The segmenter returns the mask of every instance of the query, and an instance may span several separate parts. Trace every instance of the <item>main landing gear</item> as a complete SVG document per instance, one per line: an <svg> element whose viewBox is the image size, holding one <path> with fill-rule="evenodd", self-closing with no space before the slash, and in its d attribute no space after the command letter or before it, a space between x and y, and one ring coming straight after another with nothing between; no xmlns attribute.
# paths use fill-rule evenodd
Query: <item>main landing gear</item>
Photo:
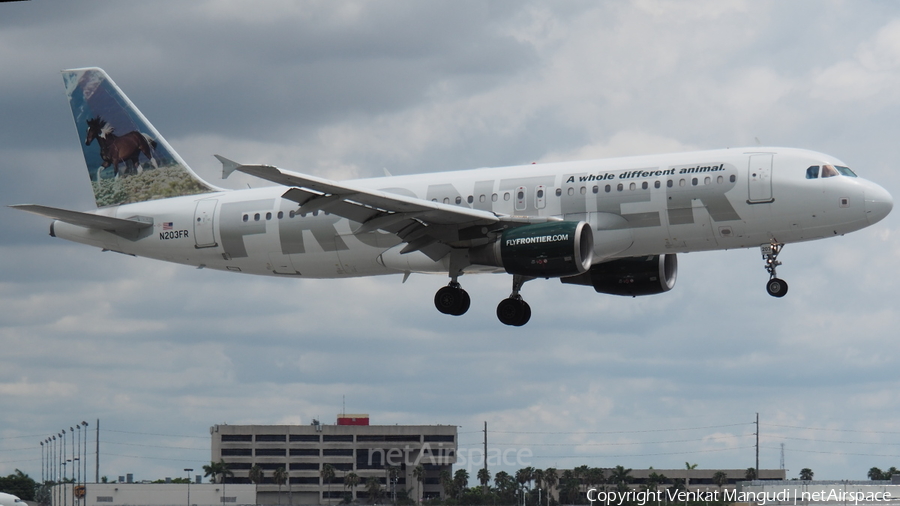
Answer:
<svg viewBox="0 0 900 506"><path fill-rule="evenodd" d="M761 246L761 251L766 264L765 267L770 276L770 278L766 285L766 289L769 294L774 297L783 297L788 291L788 284L783 280L777 277L776 271L776 267L783 264L776 259L784 245L773 241L772 243Z"/></svg>
<svg viewBox="0 0 900 506"><path fill-rule="evenodd" d="M519 293L524 282L534 278L518 275L513 275L513 288L510 297L503 300L498 304L496 313L498 318L503 324L513 326L523 326L530 320L531 314L530 306L523 299Z"/></svg>
<svg viewBox="0 0 900 506"><path fill-rule="evenodd" d="M525 302L519 293L523 284L535 278L517 275L513 275L513 289L511 295L498 304L496 313L499 320L506 325L515 326L523 326L530 320L531 314L530 306ZM441 313L456 316L463 315L469 309L471 301L468 294L454 278L447 286L443 287L436 292L434 299L435 306Z"/></svg>
<svg viewBox="0 0 900 506"><path fill-rule="evenodd" d="M471 300L467 292L461 288L459 283L454 280L447 286L443 287L436 292L434 299L435 306L441 313L456 316L463 315L469 309Z"/></svg>

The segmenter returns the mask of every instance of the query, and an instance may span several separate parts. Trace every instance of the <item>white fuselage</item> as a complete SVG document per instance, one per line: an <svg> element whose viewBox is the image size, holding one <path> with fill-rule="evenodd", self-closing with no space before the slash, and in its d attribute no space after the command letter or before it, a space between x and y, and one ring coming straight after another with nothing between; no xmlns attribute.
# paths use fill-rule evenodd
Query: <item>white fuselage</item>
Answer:
<svg viewBox="0 0 900 506"><path fill-rule="evenodd" d="M845 165L828 155L793 148L733 149L600 160L530 165L355 180L352 185L511 216L546 216L590 223L594 232L594 263L625 257L696 251L754 247L773 242L790 243L845 234L865 227L883 218L891 209L891 197L883 188L862 178L845 176L807 179L807 167L826 164ZM383 231L353 234L360 225L322 210L306 214L295 202L282 198L286 187L263 187L142 202L100 209L97 214L126 219L137 217L153 219L153 226L134 241L108 232L57 222L53 226L57 237L120 252L202 267L255 274L320 278L362 276L408 272L448 273L448 258L435 261L420 252L400 255L401 239ZM495 267L472 265L465 272L488 272L502 270Z"/></svg>

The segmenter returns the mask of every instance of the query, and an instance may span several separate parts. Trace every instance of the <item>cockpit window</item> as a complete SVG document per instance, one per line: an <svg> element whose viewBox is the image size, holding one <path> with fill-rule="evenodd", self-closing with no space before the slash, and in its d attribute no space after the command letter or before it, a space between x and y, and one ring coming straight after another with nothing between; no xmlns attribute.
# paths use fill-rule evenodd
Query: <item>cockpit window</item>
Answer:
<svg viewBox="0 0 900 506"><path fill-rule="evenodd" d="M809 179L814 179L818 178L819 166L811 166L807 169L806 174L806 178Z"/></svg>
<svg viewBox="0 0 900 506"><path fill-rule="evenodd" d="M857 177L857 176L850 168L842 166L835 166L835 167L840 173L842 175L850 177Z"/></svg>
<svg viewBox="0 0 900 506"><path fill-rule="evenodd" d="M827 178L837 176L839 175L839 173L834 166L830 165L823 165L821 175L822 178Z"/></svg>

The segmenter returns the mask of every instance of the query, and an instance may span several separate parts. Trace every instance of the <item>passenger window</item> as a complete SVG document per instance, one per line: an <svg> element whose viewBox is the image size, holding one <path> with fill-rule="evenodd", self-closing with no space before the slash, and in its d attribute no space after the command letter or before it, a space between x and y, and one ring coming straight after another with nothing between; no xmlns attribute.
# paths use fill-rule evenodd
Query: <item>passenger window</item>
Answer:
<svg viewBox="0 0 900 506"><path fill-rule="evenodd" d="M698 179L696 178L692 178L692 184L693 186L697 186L698 184Z"/></svg>
<svg viewBox="0 0 900 506"><path fill-rule="evenodd" d="M467 203L472 204L474 200L474 197L471 195L470 194L467 198Z"/></svg>
<svg viewBox="0 0 900 506"><path fill-rule="evenodd" d="M735 183L736 181L736 175L732 174L729 179L731 183Z"/></svg>
<svg viewBox="0 0 900 506"><path fill-rule="evenodd" d="M272 214L271 212L267 212L266 215L266 220L271 220L272 218Z"/></svg>
<svg viewBox="0 0 900 506"><path fill-rule="evenodd" d="M558 198L559 197L562 195L562 190L561 188L557 188L555 192L555 194Z"/></svg>
<svg viewBox="0 0 900 506"><path fill-rule="evenodd" d="M823 178L833 177L839 175L838 171L834 167L830 165L822 165L821 176Z"/></svg>
<svg viewBox="0 0 900 506"><path fill-rule="evenodd" d="M711 178L707 176L707 177L704 178L704 185L709 185L711 182Z"/></svg>
<svg viewBox="0 0 900 506"><path fill-rule="evenodd" d="M483 202L482 203L486 201L486 197L483 193L479 198L479 202Z"/></svg>
<svg viewBox="0 0 900 506"><path fill-rule="evenodd" d="M569 196L573 196L574 194L574 187L569 187L567 192Z"/></svg>
<svg viewBox="0 0 900 506"><path fill-rule="evenodd" d="M819 166L811 166L807 169L806 174L806 179L814 179L818 178Z"/></svg>
<svg viewBox="0 0 900 506"><path fill-rule="evenodd" d="M586 187L582 186L580 189L581 196L586 194Z"/></svg>
<svg viewBox="0 0 900 506"><path fill-rule="evenodd" d="M672 188L674 185L674 184L673 180L667 180L667 186L668 188Z"/></svg>
<svg viewBox="0 0 900 506"><path fill-rule="evenodd" d="M611 185L607 184L605 187L605 191L606 193L610 193L611 191Z"/></svg>
<svg viewBox="0 0 900 506"><path fill-rule="evenodd" d="M444 205L445 204L449 204L450 202L450 201L449 197L445 197L443 200Z"/></svg>
<svg viewBox="0 0 900 506"><path fill-rule="evenodd" d="M498 201L498 195L497 193L493 193L491 198L493 203Z"/></svg>
<svg viewBox="0 0 900 506"><path fill-rule="evenodd" d="M544 193L543 189L538 189L537 194L537 198L539 198L540 199L544 197Z"/></svg>
<svg viewBox="0 0 900 506"><path fill-rule="evenodd" d="M595 195L596 194L599 192L599 187L596 185L594 185L592 189L592 191Z"/></svg>
<svg viewBox="0 0 900 506"><path fill-rule="evenodd" d="M717 177L717 184L722 184L724 181L724 177L720 175L720 176Z"/></svg>
<svg viewBox="0 0 900 506"><path fill-rule="evenodd" d="M260 219L260 215L259 213L255 213L254 217L254 221L259 221Z"/></svg>
<svg viewBox="0 0 900 506"><path fill-rule="evenodd" d="M462 200L461 196L457 196L455 200L455 202L457 205L461 204Z"/></svg>
<svg viewBox="0 0 900 506"><path fill-rule="evenodd" d="M249 219L249 215L245 214L243 216L243 220L244 222L248 222Z"/></svg>
<svg viewBox="0 0 900 506"><path fill-rule="evenodd" d="M642 183L642 188L643 190L647 190L649 187L648 181L647 183L646 181Z"/></svg>
<svg viewBox="0 0 900 506"><path fill-rule="evenodd" d="M684 179L680 179L679 182L679 186L682 187L686 186L686 180Z"/></svg>
<svg viewBox="0 0 900 506"><path fill-rule="evenodd" d="M510 194L509 192L505 192L504 195L504 201L509 201L510 199Z"/></svg>
<svg viewBox="0 0 900 506"><path fill-rule="evenodd" d="M283 219L284 215L285 214L281 211L279 211L277 216L279 220L280 219Z"/></svg>
<svg viewBox="0 0 900 506"><path fill-rule="evenodd" d="M623 191L624 187L622 183L619 183L617 186L617 191Z"/></svg>
<svg viewBox="0 0 900 506"><path fill-rule="evenodd" d="M636 189L636 185L633 181L629 186L629 190L633 191L634 190Z"/></svg>
<svg viewBox="0 0 900 506"><path fill-rule="evenodd" d="M654 188L659 189L661 186L661 182L658 180L657 179L654 183Z"/></svg>

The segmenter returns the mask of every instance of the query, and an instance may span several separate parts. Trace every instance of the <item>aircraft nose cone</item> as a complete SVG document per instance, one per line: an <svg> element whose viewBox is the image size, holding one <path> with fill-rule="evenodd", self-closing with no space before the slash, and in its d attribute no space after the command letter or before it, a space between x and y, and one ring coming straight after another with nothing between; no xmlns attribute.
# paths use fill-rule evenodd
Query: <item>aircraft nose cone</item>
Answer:
<svg viewBox="0 0 900 506"><path fill-rule="evenodd" d="M866 188L865 193L865 208L867 219L869 224L873 224L883 219L891 212L893 205L893 200L891 195L883 188L872 183L871 187Z"/></svg>

